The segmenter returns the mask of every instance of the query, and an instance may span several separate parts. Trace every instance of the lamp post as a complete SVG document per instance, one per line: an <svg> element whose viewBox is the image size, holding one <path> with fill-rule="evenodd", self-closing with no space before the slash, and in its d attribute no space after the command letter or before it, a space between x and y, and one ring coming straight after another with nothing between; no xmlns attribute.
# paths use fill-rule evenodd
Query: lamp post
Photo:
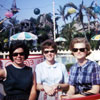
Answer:
<svg viewBox="0 0 100 100"><path fill-rule="evenodd" d="M54 42L56 38L55 27L55 4L54 0L53 1L53 30L54 40Z"/></svg>

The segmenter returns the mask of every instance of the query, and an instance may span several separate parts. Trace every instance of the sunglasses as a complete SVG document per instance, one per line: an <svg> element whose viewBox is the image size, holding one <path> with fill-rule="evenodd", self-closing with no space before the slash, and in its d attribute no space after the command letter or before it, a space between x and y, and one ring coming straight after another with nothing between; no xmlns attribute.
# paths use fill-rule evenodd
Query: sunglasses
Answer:
<svg viewBox="0 0 100 100"><path fill-rule="evenodd" d="M81 52L85 52L86 48L73 48L72 51L74 52L78 52L78 50Z"/></svg>
<svg viewBox="0 0 100 100"><path fill-rule="evenodd" d="M24 52L20 52L22 53L13 53L13 56L19 56L17 55L24 56L25 55Z"/></svg>
<svg viewBox="0 0 100 100"><path fill-rule="evenodd" d="M51 53L55 53L55 50L47 51L47 50L43 52L46 54L50 52Z"/></svg>

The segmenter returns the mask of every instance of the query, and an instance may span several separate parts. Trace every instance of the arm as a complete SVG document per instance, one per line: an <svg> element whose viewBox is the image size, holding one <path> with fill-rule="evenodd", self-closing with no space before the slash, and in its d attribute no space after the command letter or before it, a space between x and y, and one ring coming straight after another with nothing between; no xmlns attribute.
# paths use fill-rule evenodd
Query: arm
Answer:
<svg viewBox="0 0 100 100"><path fill-rule="evenodd" d="M86 91L88 92L83 92L82 94L73 94L75 93L75 89L74 86L70 86L69 91L68 89L67 95L62 98L64 98L68 99L71 98L84 97L87 95L87 97L89 92L89 95L91 95L99 93L99 85L93 85L91 90ZM94 94L91 94L92 93Z"/></svg>
<svg viewBox="0 0 100 100"><path fill-rule="evenodd" d="M99 93L99 85L93 85L91 90L86 91L88 92L84 92L81 94L69 95L68 94L65 98L69 99L70 98L74 98L83 97L96 94Z"/></svg>
<svg viewBox="0 0 100 100"><path fill-rule="evenodd" d="M5 78L6 76L5 70L0 68L0 78Z"/></svg>
<svg viewBox="0 0 100 100"><path fill-rule="evenodd" d="M84 95L79 94L75 94L75 87L71 85L70 84L69 89L66 95L61 95L61 98L65 99L64 98L68 99L80 97L84 97Z"/></svg>
<svg viewBox="0 0 100 100"><path fill-rule="evenodd" d="M34 71L34 74L33 79L34 77L33 81L33 85L30 93L29 100L36 100L36 76Z"/></svg>
<svg viewBox="0 0 100 100"><path fill-rule="evenodd" d="M38 83L37 86L37 90L42 91L44 91L43 85Z"/></svg>
<svg viewBox="0 0 100 100"><path fill-rule="evenodd" d="M89 89L87 92L90 92L95 94L99 93L100 89L99 85L93 85L90 91Z"/></svg>
<svg viewBox="0 0 100 100"><path fill-rule="evenodd" d="M69 86L67 83L65 83L59 84L61 83L54 85L52 87L53 89L57 89L58 91L61 90L68 90Z"/></svg>
<svg viewBox="0 0 100 100"><path fill-rule="evenodd" d="M68 90L69 86L68 84L68 80L69 76L66 68L65 65L61 68L63 68L62 71L63 71L63 75L64 79L63 78L63 83L59 83L58 86L59 89L59 86L61 90Z"/></svg>
<svg viewBox="0 0 100 100"><path fill-rule="evenodd" d="M69 89L67 93L67 95L74 95L75 93L75 87L71 85L70 84Z"/></svg>
<svg viewBox="0 0 100 100"><path fill-rule="evenodd" d="M55 88L54 90L52 86L44 85L38 83L37 86L37 90L41 91L45 91L45 93L47 93L49 95L53 95L55 91Z"/></svg>

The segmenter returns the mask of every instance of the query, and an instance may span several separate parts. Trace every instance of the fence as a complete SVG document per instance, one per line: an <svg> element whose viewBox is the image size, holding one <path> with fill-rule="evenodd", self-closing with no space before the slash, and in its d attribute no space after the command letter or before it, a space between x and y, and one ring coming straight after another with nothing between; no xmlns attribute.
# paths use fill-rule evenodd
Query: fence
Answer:
<svg viewBox="0 0 100 100"><path fill-rule="evenodd" d="M76 62L75 58L72 56L71 51L67 50L69 51L63 50L58 50L58 52L56 58L57 60L64 63L69 62L69 63ZM87 58L93 61L100 61L100 50L94 50L92 51L91 52L91 53ZM0 52L0 58L4 59L8 58L9 52ZM40 51L30 51L30 55L40 55L43 53Z"/></svg>

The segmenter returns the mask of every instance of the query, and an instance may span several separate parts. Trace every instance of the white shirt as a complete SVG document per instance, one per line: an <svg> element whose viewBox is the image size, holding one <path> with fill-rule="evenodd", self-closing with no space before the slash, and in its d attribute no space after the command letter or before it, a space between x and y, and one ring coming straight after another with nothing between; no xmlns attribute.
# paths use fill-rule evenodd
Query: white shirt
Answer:
<svg viewBox="0 0 100 100"><path fill-rule="evenodd" d="M43 84L51 86L52 85L60 83L68 83L68 75L65 65L57 62L54 63L56 64L50 65L46 63L48 62L45 61L37 65L35 70L36 72L36 77L37 83L39 83L45 85Z"/></svg>

